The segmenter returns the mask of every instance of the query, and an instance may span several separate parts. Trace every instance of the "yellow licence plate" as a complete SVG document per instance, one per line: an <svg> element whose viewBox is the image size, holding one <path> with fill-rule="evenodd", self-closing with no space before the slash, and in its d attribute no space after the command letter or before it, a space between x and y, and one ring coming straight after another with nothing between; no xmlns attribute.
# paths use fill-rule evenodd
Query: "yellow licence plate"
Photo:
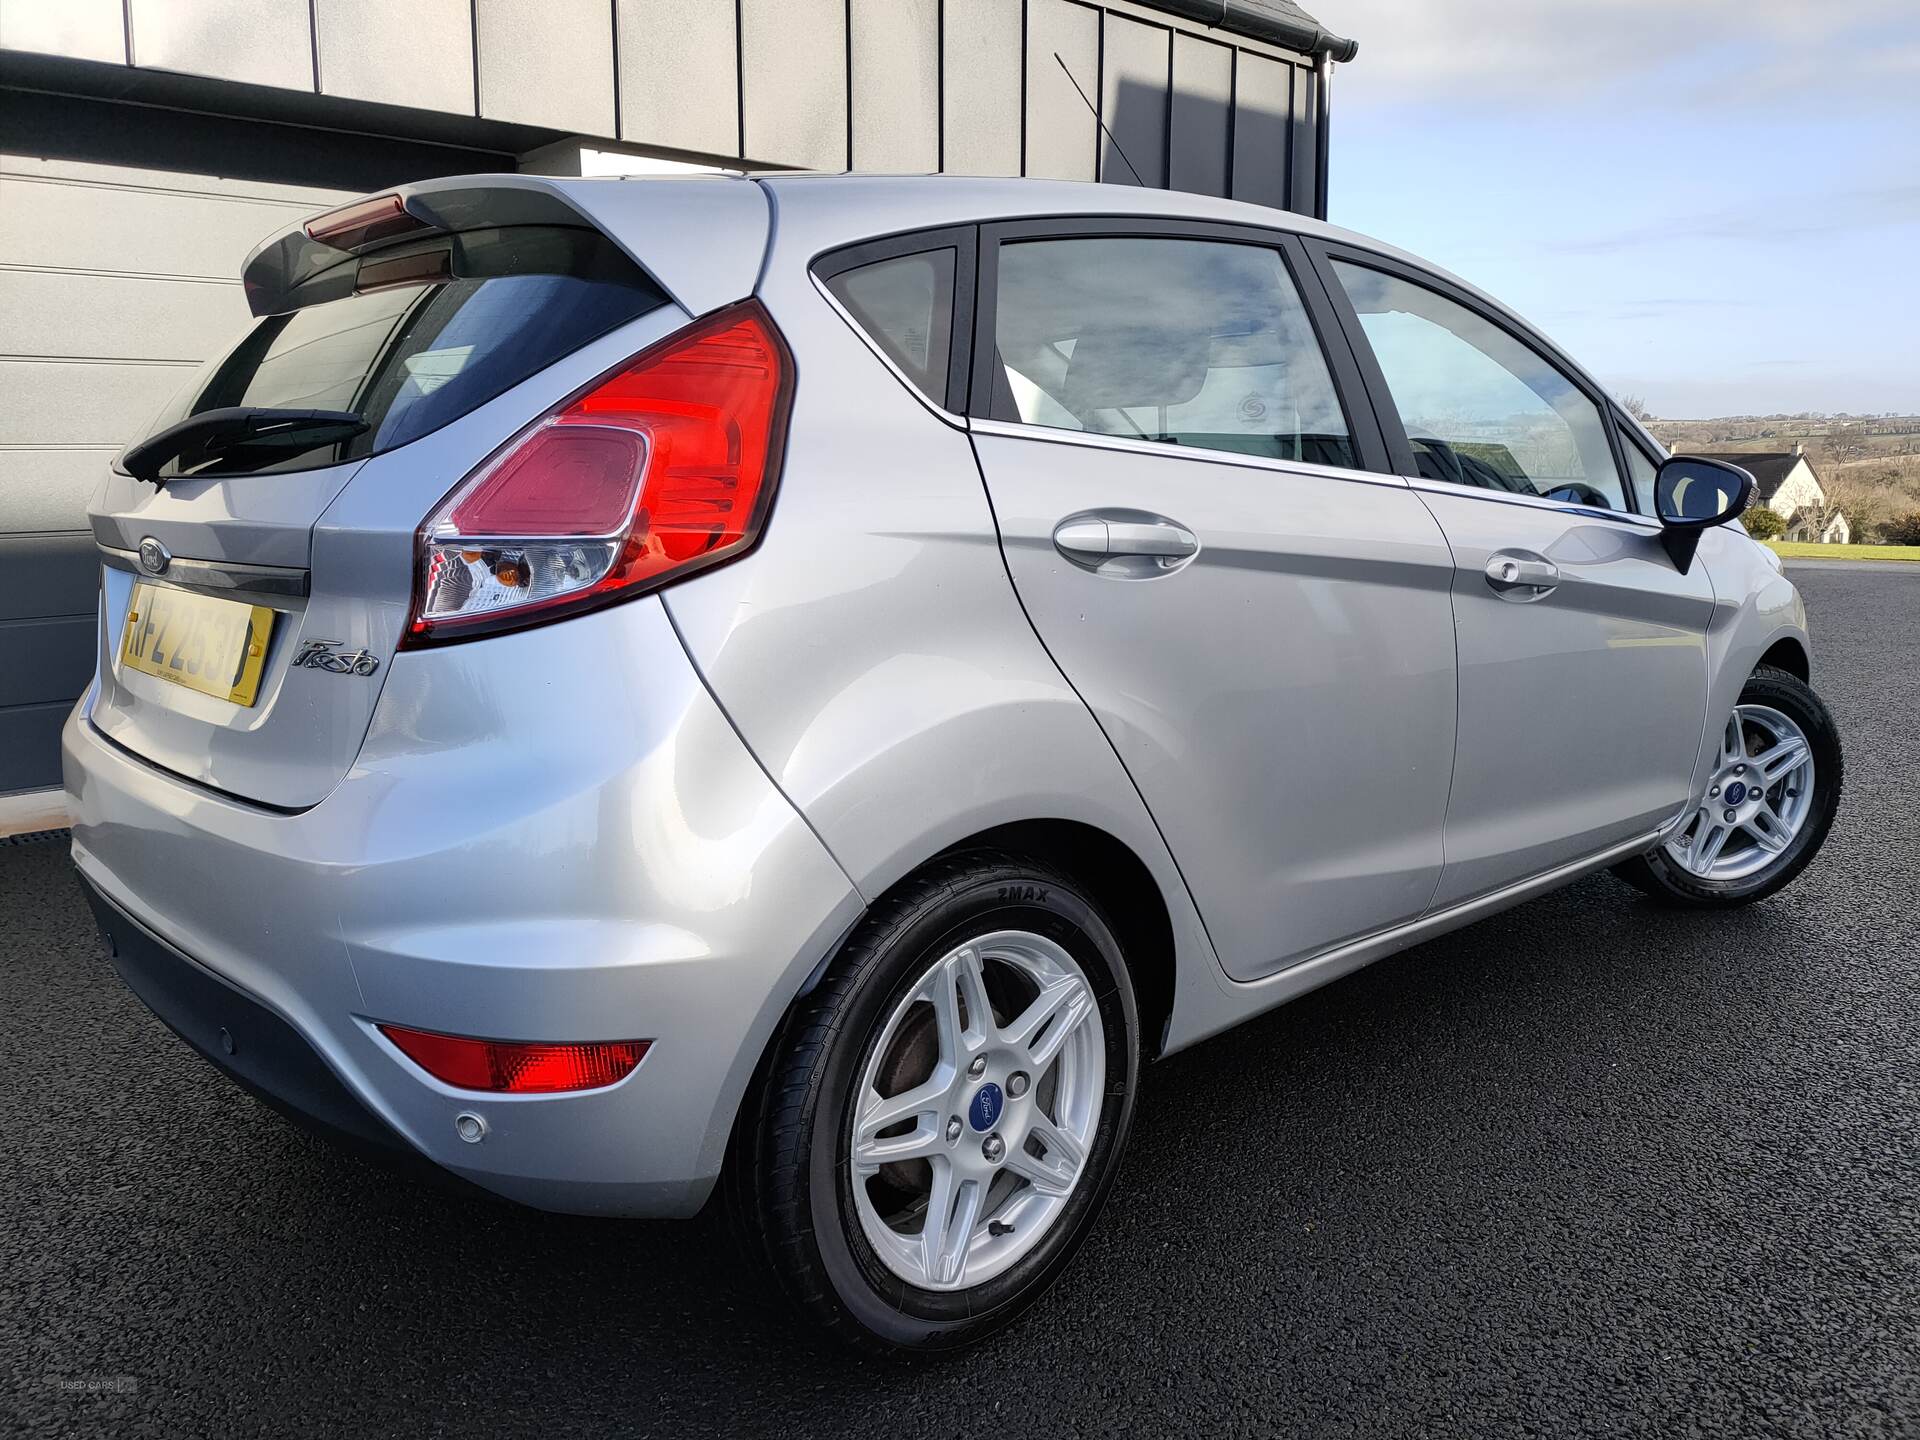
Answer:
<svg viewBox="0 0 1920 1440"><path fill-rule="evenodd" d="M120 653L124 666L245 707L254 705L275 615L274 609L140 582L134 588L124 627Z"/></svg>

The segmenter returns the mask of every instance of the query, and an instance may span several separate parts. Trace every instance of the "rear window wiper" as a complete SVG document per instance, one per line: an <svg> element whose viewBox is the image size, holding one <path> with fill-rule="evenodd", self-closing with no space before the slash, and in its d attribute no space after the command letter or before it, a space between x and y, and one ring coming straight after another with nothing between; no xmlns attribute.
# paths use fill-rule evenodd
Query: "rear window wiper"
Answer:
<svg viewBox="0 0 1920 1440"><path fill-rule="evenodd" d="M366 419L350 412L309 409L226 407L199 412L161 430L122 453L119 467L136 478L162 484L161 470L172 460L182 472L238 447L302 450L350 439L371 427Z"/></svg>

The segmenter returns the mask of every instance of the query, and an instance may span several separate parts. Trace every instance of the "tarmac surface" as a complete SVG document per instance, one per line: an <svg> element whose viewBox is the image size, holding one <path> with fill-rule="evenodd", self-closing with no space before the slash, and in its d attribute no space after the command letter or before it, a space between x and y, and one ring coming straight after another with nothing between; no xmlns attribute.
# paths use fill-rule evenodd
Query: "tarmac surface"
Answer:
<svg viewBox="0 0 1920 1440"><path fill-rule="evenodd" d="M1130 1151L1106 1214L1062 1285L1010 1334L960 1358L918 1367L866 1361L821 1348L758 1291L714 1216L679 1226L556 1218L387 1176L298 1131L207 1068L121 988L100 949L59 839L0 848L0 1433L50 1434L622 1434L924 1437L1243 1432L1335 1436L1920 1436L1920 569L1794 566L1815 624L1815 681L1837 713L1847 749L1848 792L1825 852L1791 889L1737 914L1663 912L1604 874L1392 959L1150 1070Z"/></svg>

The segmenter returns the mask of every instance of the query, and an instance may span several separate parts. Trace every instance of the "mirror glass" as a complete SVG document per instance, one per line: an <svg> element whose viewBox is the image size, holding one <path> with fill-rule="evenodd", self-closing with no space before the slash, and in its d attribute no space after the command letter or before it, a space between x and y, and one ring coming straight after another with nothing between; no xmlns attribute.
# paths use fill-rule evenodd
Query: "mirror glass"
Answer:
<svg viewBox="0 0 1920 1440"><path fill-rule="evenodd" d="M1740 511L1752 484L1750 475L1734 466L1697 458L1677 456L1664 461L1657 475L1656 488L1659 518L1667 524L1708 525L1727 520Z"/></svg>

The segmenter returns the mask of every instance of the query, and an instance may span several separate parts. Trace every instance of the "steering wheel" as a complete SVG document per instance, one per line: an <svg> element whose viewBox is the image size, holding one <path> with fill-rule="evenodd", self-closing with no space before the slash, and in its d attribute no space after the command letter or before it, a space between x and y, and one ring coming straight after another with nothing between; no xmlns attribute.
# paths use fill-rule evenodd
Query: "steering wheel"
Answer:
<svg viewBox="0 0 1920 1440"><path fill-rule="evenodd" d="M1593 486L1577 481L1564 481L1545 493L1544 498L1567 503L1579 504L1601 509L1610 509L1614 508L1605 496Z"/></svg>

